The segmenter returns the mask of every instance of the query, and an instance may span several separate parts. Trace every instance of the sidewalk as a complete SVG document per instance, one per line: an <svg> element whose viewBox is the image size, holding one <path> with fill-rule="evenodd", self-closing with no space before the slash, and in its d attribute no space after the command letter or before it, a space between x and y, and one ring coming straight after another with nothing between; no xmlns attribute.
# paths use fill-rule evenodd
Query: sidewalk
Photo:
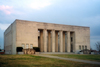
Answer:
<svg viewBox="0 0 100 67"><path fill-rule="evenodd" d="M70 58L65 58L56 56L44 55L37 55L39 56L51 58L62 59L63 60L67 60L79 62L88 63L92 64L96 64L100 65L100 62L91 61L85 60L76 59Z"/></svg>

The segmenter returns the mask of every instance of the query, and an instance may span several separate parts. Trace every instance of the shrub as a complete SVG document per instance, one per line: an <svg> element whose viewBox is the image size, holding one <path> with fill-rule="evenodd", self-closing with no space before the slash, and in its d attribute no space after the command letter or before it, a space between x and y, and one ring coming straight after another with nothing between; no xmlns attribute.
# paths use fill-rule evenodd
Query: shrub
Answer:
<svg viewBox="0 0 100 67"><path fill-rule="evenodd" d="M18 52L22 52L23 47L22 49L22 47L17 47L16 50Z"/></svg>
<svg viewBox="0 0 100 67"><path fill-rule="evenodd" d="M36 52L40 52L40 48L38 47L33 47L33 48Z"/></svg>

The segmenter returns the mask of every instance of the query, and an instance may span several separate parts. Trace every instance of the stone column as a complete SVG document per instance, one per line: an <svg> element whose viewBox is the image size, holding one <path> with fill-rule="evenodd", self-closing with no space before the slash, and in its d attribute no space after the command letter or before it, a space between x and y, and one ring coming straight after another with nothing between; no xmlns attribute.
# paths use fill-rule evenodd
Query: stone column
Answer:
<svg viewBox="0 0 100 67"><path fill-rule="evenodd" d="M62 31L60 31L60 52L63 52L63 40Z"/></svg>
<svg viewBox="0 0 100 67"><path fill-rule="evenodd" d="M44 47L43 40L43 31L40 31L40 50L42 53L44 48L43 45Z"/></svg>
<svg viewBox="0 0 100 67"><path fill-rule="evenodd" d="M51 31L48 31L48 52L51 52Z"/></svg>
<svg viewBox="0 0 100 67"><path fill-rule="evenodd" d="M63 32L63 52L65 52L65 32Z"/></svg>
<svg viewBox="0 0 100 67"><path fill-rule="evenodd" d="M56 36L55 41L56 42L55 51L58 52L58 32L55 32Z"/></svg>
<svg viewBox="0 0 100 67"><path fill-rule="evenodd" d="M55 52L55 30L52 30L52 52Z"/></svg>
<svg viewBox="0 0 100 67"><path fill-rule="evenodd" d="M44 52L47 52L47 30L46 29L42 30L44 31L43 35L44 33Z"/></svg>
<svg viewBox="0 0 100 67"><path fill-rule="evenodd" d="M70 52L70 31L68 31L67 34L67 52Z"/></svg>

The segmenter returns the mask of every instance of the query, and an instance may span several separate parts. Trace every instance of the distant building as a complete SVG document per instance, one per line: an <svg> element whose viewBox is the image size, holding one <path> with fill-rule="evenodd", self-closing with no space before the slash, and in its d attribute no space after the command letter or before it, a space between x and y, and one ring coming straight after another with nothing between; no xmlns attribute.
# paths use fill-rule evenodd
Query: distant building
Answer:
<svg viewBox="0 0 100 67"><path fill-rule="evenodd" d="M4 49L0 49L0 52L4 52Z"/></svg>
<svg viewBox="0 0 100 67"><path fill-rule="evenodd" d="M0 54L4 54L4 49L0 49Z"/></svg>
<svg viewBox="0 0 100 67"><path fill-rule="evenodd" d="M4 45L5 53L8 54L17 54L17 53L19 49L17 48L23 48L19 50L22 51L22 49L29 49L27 48L33 49L35 47L39 47L41 53L42 52L52 52L54 53L59 52L63 53L68 52L78 53L77 52L83 49L90 49L90 28L88 27L77 26L69 25L56 24L50 23L39 22L31 21L19 20L15 20L6 30L4 33Z"/></svg>

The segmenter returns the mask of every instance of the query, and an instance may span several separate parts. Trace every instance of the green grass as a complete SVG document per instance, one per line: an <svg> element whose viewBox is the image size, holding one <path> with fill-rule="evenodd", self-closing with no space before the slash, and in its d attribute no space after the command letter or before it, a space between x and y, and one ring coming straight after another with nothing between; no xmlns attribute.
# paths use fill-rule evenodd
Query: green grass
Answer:
<svg viewBox="0 0 100 67"><path fill-rule="evenodd" d="M0 55L0 67L100 67L100 65L90 64L83 63L79 62L70 61L55 59L51 58L47 58L33 55Z"/></svg>
<svg viewBox="0 0 100 67"><path fill-rule="evenodd" d="M81 59L86 60L96 61L100 62L100 55L84 55L72 54L52 54L50 55L56 56L68 58L70 58Z"/></svg>

